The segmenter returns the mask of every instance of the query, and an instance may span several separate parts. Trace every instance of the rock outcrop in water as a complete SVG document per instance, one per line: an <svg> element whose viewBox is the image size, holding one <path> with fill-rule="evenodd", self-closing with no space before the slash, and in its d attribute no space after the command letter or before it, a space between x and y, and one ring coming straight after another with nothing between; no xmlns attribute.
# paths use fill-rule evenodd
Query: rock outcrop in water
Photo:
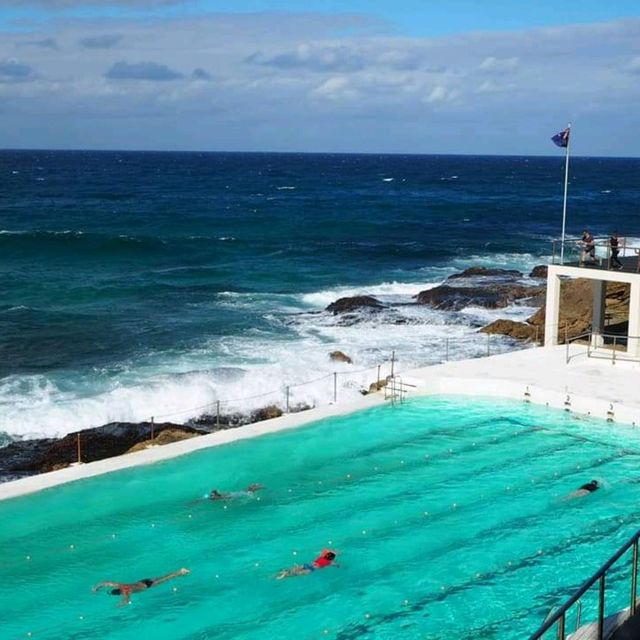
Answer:
<svg viewBox="0 0 640 640"><path fill-rule="evenodd" d="M341 362L352 364L352 359L347 355L341 351L337 350L339 351L334 351L329 354L329 357L332 361Z"/></svg>
<svg viewBox="0 0 640 640"><path fill-rule="evenodd" d="M328 305L325 310L334 314L334 315L353 312L365 309L368 311L379 311L385 307L382 303L372 296L366 295L360 295L362 296L343 297Z"/></svg>
<svg viewBox="0 0 640 640"><path fill-rule="evenodd" d="M504 308L518 300L540 297L543 291L542 287L522 284L523 273L515 270L493 269L482 267L472 267L460 273L451 275L444 284L422 291L415 297L417 304L423 304L439 310L459 311L469 306L478 306L493 309ZM458 283L464 279L463 285Z"/></svg>

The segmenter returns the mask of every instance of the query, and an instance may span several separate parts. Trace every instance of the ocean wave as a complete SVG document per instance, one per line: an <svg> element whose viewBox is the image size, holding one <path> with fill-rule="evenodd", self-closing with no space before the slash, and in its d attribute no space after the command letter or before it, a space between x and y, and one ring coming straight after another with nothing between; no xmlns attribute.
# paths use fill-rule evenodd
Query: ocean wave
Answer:
<svg viewBox="0 0 640 640"><path fill-rule="evenodd" d="M289 386L290 404L322 405L333 401L333 372L338 372L338 393L341 400L356 396L374 380L378 364L388 362L392 351L396 352L396 370L400 371L443 361L446 352L452 359L473 357L486 353L486 336L476 333L480 323L473 310L455 314L431 309L421 305L409 305L363 318L354 324L341 324L340 317L325 313L299 313L285 336L275 339L272 332L250 331L240 336L215 337L191 354L167 355L144 364L130 363L108 379L109 388L98 388L93 377L80 378L71 374L65 379L42 375L14 375L0 380L0 431L23 437L59 436L80 429L118 421L167 420L182 422L212 410L218 400L224 412L246 411L273 403L285 405L285 388ZM478 310L483 322L510 314L525 316L527 309ZM353 358L354 365L330 361L329 352L340 349ZM496 336L491 348L512 349L510 341ZM206 365L185 370L185 362L198 360Z"/></svg>
<svg viewBox="0 0 640 640"><path fill-rule="evenodd" d="M340 298L362 295L370 295L384 301L392 302L399 297L410 298L422 291L438 285L441 281L433 282L415 283L397 282L385 282L374 285L339 287L300 295L301 301L306 305L317 308L325 308L330 304Z"/></svg>

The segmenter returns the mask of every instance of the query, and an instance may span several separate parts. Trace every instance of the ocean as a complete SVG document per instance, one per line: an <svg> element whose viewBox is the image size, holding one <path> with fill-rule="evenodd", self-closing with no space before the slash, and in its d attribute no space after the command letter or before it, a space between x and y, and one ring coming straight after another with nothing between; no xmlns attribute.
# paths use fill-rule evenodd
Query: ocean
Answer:
<svg viewBox="0 0 640 640"><path fill-rule="evenodd" d="M482 354L487 340L476 329L498 317L526 318L533 310L524 304L496 311L472 306L459 312L439 311L412 304L412 296L465 268L477 265L528 270L549 260L552 239L560 236L564 163L562 151L553 157L510 157L221 153L0 151L0 435L0 439L57 435L118 420L170 419L177 422L196 416L219 399L229 411L282 401L284 387L320 377L323 381L291 389L291 402L312 404L331 401L335 392L331 372L340 371L339 396L354 394L376 374L347 375L349 371L373 368L394 353L402 370L442 360L444 339L451 338L447 353L452 359ZM571 164L567 232L575 236L587 227L595 234L640 235L640 159L573 158ZM380 314L363 314L348 322L323 310L339 297L368 293L391 306ZM332 362L327 355L338 348L351 356L353 365ZM504 337L503 348L515 346Z"/></svg>

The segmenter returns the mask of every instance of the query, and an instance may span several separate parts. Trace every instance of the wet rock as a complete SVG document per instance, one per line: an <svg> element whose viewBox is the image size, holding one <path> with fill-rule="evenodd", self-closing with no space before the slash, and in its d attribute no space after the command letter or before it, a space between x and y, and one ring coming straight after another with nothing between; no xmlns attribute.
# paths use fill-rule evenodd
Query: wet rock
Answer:
<svg viewBox="0 0 640 640"><path fill-rule="evenodd" d="M457 311L469 306L479 306L489 308L503 308L511 304L516 300L529 298L540 294L542 288L532 287L516 284L494 284L483 287L454 287L447 285L442 285L420 292L416 297L416 303L424 304L436 309Z"/></svg>
<svg viewBox="0 0 640 640"><path fill-rule="evenodd" d="M283 415L283 410L276 405L269 405L253 411L250 415L250 423L267 420L279 417Z"/></svg>
<svg viewBox="0 0 640 640"><path fill-rule="evenodd" d="M366 295L361 296L345 297L337 300L326 307L326 311L333 313L334 315L351 312L364 309L371 311L378 311L384 308L384 305L374 297Z"/></svg>
<svg viewBox="0 0 640 640"><path fill-rule="evenodd" d="M329 356L332 361L343 362L350 364L352 364L352 359L347 355L341 351L337 350L330 353Z"/></svg>
<svg viewBox="0 0 640 640"><path fill-rule="evenodd" d="M479 266L477 267L471 267L460 273L450 275L448 280L453 280L462 278L481 277L498 277L502 279L517 279L522 277L523 275L519 270L510 270L495 268L490 268Z"/></svg>
<svg viewBox="0 0 640 640"><path fill-rule="evenodd" d="M537 278L546 279L548 271L548 265L536 265L532 270L528 276L532 278Z"/></svg>
<svg viewBox="0 0 640 640"><path fill-rule="evenodd" d="M14 442L0 450L2 475L17 474L29 475L35 473L45 472L64 467L78 460L77 431L59 439L42 439ZM136 444L149 439L151 432L151 422L141 423L112 423L99 427L84 430L80 432L81 462L90 462L123 454ZM154 433L159 434L163 431L176 428L197 434L203 432L191 427L169 423L154 424Z"/></svg>

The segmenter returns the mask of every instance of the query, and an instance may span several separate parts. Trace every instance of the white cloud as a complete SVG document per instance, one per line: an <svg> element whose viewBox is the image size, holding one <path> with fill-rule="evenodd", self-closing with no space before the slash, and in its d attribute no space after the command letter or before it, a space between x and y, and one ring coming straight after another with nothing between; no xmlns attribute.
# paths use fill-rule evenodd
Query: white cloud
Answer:
<svg viewBox="0 0 640 640"><path fill-rule="evenodd" d="M27 33L5 32L0 39L0 147L8 145L21 130L25 145L47 147L46 133L34 123L46 121L59 137L92 118L91 127L104 134L104 146L122 147L136 144L131 129L110 127L111 120L146 119L144 126L155 129L155 146L178 147L185 144L178 130L193 130L192 140L205 147L280 149L290 128L315 130L317 148L349 148L349 144L407 145L407 149L425 150L421 145L440 139L445 146L461 120L472 130L492 129L494 151L511 150L515 140L509 127L526 120L530 124L533 148L548 137L545 129L557 127L556 120L602 119L605 124L575 128L584 136L598 141L613 119L627 133L606 138L640 149L638 104L640 89L631 72L640 74L640 19L513 33L478 33L436 38L405 38L371 33L364 17L293 14L216 15L152 20L83 20L44 22ZM24 44L55 42L58 50ZM505 131L503 147L495 146L502 126Z"/></svg>
<svg viewBox="0 0 640 640"><path fill-rule="evenodd" d="M502 74L511 72L517 69L519 65L519 61L518 57L513 57L500 59L493 56L489 56L484 59L479 66L479 69L485 72L489 73Z"/></svg>
<svg viewBox="0 0 640 640"><path fill-rule="evenodd" d="M342 76L336 76L328 79L312 90L311 94L315 97L325 98L331 100L353 100L359 97L359 93L350 83L349 78Z"/></svg>

